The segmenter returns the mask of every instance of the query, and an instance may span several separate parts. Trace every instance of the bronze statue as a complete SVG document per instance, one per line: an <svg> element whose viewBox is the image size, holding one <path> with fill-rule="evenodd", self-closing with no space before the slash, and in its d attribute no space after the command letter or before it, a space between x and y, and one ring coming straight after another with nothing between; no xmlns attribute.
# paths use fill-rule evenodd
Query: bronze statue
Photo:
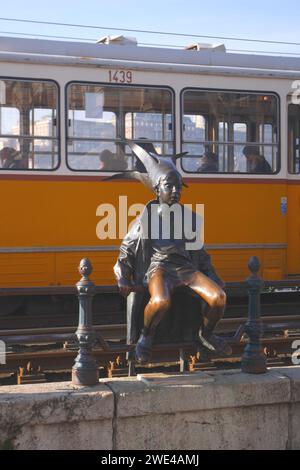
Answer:
<svg viewBox="0 0 300 470"><path fill-rule="evenodd" d="M183 156L183 154L176 155L173 159L148 152L136 143L127 142L148 173L131 172L131 176L140 180L154 191L157 199L148 202L143 213L135 222L121 244L119 257L114 269L121 295L127 296L133 291L138 291L142 289L142 285L148 288L150 298L144 310L142 328L139 327L139 305L135 305L135 309L130 318L132 325L128 340L136 343L136 360L140 362L148 362L156 329L170 308L172 294L175 288L185 286L189 288L207 302L208 307L202 317L202 323L198 332L198 339L204 347L218 354L231 355L231 348L224 340L213 333L215 326L222 317L224 312L226 301L226 296L222 288L223 284L217 275L210 261L210 257L203 248L196 250L185 249L187 240L184 235L179 239L175 232L179 228L174 216L170 218L170 228L168 237L163 236L160 224L163 218L166 207L173 208L176 204L181 212L180 224L184 225L184 207L179 203L183 182L182 178L174 163L175 159ZM154 237L153 235L153 223L154 217L159 223ZM127 178L128 173L120 176Z"/></svg>

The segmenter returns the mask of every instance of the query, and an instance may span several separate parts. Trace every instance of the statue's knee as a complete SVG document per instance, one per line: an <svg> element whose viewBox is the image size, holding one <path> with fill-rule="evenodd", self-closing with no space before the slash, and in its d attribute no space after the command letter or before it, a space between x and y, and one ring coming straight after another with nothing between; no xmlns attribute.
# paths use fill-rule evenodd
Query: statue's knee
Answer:
<svg viewBox="0 0 300 470"><path fill-rule="evenodd" d="M156 311L165 311L169 309L171 304L171 301L169 297L156 297L152 299L151 300L150 302L152 306Z"/></svg>
<svg viewBox="0 0 300 470"><path fill-rule="evenodd" d="M226 294L222 289L218 289L220 290L216 291L213 297L212 307L225 307L226 303Z"/></svg>

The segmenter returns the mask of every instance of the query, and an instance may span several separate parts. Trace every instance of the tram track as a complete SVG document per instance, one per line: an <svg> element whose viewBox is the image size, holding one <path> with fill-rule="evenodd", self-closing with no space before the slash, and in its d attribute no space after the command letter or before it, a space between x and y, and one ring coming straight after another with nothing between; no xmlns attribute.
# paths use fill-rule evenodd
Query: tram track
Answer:
<svg viewBox="0 0 300 470"><path fill-rule="evenodd" d="M0 378L1 384L1 374L17 373L19 367L25 367L29 362L35 370L39 369L51 372L70 371L77 353L77 341L75 333L77 328L78 318L78 312L74 311L45 315L41 312L31 315L19 311L16 315L0 316L0 339L6 343L7 350L6 365L1 365ZM292 344L295 339L300 339L300 293L273 294L262 294L261 317L263 325L262 344L269 361L288 360L291 365ZM93 352L100 367L104 368L113 363L119 358L117 362L124 364L127 349L126 342L125 309L108 310L101 311L97 310L93 312L93 323L96 333L110 346L107 350L100 341L96 342ZM224 317L217 326L216 332L227 337L233 349L232 357L226 360L222 358L215 358L208 363L204 361L198 367L212 367L212 364L226 366L239 363L247 340L244 334L244 326L247 321L247 298L229 298L228 305ZM172 345L154 346L153 355L153 364L163 362L176 362L178 358L178 346ZM195 345L185 347L187 357L195 356ZM122 367L123 373L126 368Z"/></svg>
<svg viewBox="0 0 300 470"><path fill-rule="evenodd" d="M67 326L63 327L12 329L0 330L0 339L7 343L7 358L6 365L1 367L2 372L11 373L16 372L20 366L23 367L30 362L33 368L55 372L65 370L70 371L77 353L77 345L74 327ZM262 317L263 329L262 345L270 360L277 358L290 358L292 351L292 344L295 339L300 339L300 320L296 315L282 316L274 315ZM110 345L107 351L96 342L93 353L99 365L105 367L115 361L117 357L121 358L121 362L125 363L125 356L128 349L125 343L126 331L126 325L122 323L109 325L95 325L95 331ZM217 327L217 332L229 338L233 351L232 357L228 359L216 358L208 364L203 363L203 367L211 367L212 363L231 364L239 362L246 343L243 328L248 318L242 317L236 318L224 318ZM153 352L153 362L173 362L178 360L178 345L155 345ZM187 345L186 350L186 355L191 358L195 352L195 347Z"/></svg>

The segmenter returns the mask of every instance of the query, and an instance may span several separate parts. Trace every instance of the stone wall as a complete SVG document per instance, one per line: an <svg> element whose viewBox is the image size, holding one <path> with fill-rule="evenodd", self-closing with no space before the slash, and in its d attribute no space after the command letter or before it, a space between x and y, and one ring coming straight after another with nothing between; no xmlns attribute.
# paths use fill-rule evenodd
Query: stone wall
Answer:
<svg viewBox="0 0 300 470"><path fill-rule="evenodd" d="M254 449L300 449L300 367L272 368L268 373L260 375L249 375L236 370L163 377L159 375L138 378L102 379L96 387L74 387L69 382L18 386L0 387L0 449L95 449L102 450L143 449L147 450Z"/></svg>

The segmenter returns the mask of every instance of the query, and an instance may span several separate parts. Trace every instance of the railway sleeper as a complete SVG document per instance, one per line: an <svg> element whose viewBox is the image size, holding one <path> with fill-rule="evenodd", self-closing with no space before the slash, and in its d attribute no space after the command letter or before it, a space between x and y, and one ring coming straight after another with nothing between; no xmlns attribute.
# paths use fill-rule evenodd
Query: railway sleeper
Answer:
<svg viewBox="0 0 300 470"><path fill-rule="evenodd" d="M28 362L26 366L27 367L19 367L19 370L17 374L17 384L19 385L26 384L43 383L47 382L45 373L41 372L41 367L34 368L31 362Z"/></svg>

